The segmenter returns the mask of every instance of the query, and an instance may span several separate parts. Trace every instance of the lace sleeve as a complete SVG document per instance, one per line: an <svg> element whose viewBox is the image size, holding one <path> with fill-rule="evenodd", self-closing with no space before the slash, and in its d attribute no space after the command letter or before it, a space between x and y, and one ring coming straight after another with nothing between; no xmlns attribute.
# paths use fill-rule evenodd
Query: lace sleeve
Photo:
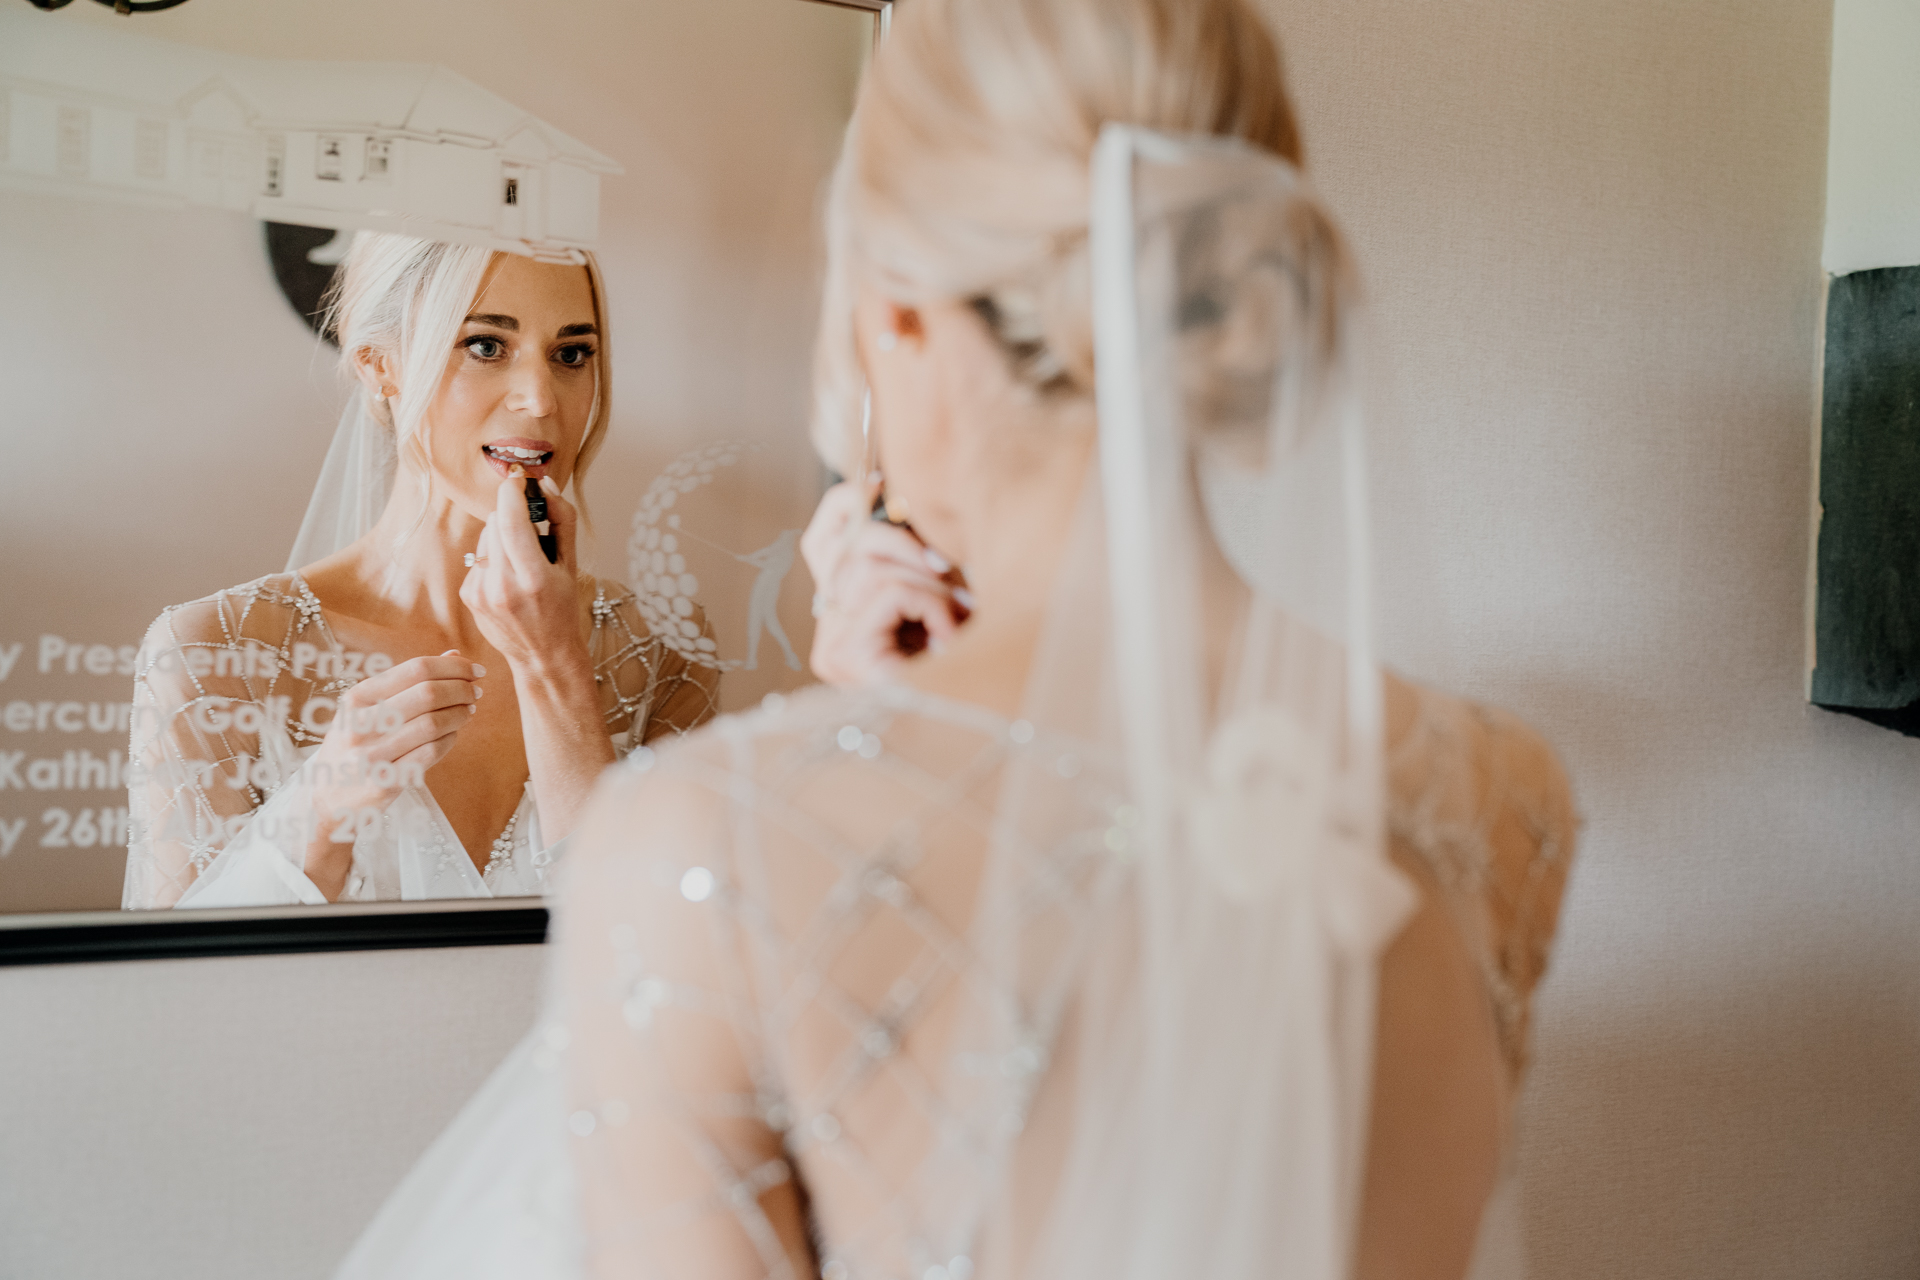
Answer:
<svg viewBox="0 0 1920 1280"><path fill-rule="evenodd" d="M649 625L633 593L615 583L596 583L592 608L593 624L590 651L610 733L630 747L689 732L713 717L718 712L719 661L708 623L697 603L685 619L658 619L659 629Z"/></svg>
<svg viewBox="0 0 1920 1280"><path fill-rule="evenodd" d="M1504 712L1475 708L1485 734L1484 758L1487 777L1484 895L1487 912L1501 1028L1515 1078L1526 1066L1530 1038L1533 993L1546 971L1578 830L1569 781L1552 749L1524 723Z"/></svg>
<svg viewBox="0 0 1920 1280"><path fill-rule="evenodd" d="M1435 878L1479 962L1511 1080L1518 1083L1527 1067L1533 994L1546 969L1578 827L1568 781L1550 747L1516 717L1412 686L1395 686L1414 709L1411 726L1393 749L1391 815L1394 835Z"/></svg>
<svg viewBox="0 0 1920 1280"><path fill-rule="evenodd" d="M123 902L125 910L176 906L243 830L253 823L273 790L297 768L297 747L318 739L299 720L313 685L290 674L292 648L317 624L317 612L301 611L297 601L259 583L167 609L150 627L138 656L131 721L129 802L131 823ZM301 900L297 889L288 889L285 901Z"/></svg>
<svg viewBox="0 0 1920 1280"><path fill-rule="evenodd" d="M746 1280L811 1274L797 1187L783 1152L778 1095L764 1057L742 935L724 783L677 749L644 775L629 768L614 776L595 802L565 878L556 919L556 983L568 1030L568 1122L581 1189L589 1274L598 1277L702 1277Z"/></svg>

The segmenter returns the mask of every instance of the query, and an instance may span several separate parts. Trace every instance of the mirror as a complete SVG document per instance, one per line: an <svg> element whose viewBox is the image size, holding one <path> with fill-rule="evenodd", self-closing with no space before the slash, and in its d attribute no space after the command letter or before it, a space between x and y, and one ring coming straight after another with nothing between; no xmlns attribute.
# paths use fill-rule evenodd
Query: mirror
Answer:
<svg viewBox="0 0 1920 1280"><path fill-rule="evenodd" d="M812 590L794 544L828 479L805 438L822 192L884 4L876 0L621 0L535 8L504 1L395 8L372 0L309 0L263 8L200 2L128 17L95 5L0 8L0 274L10 303L0 321L11 495L0 511L8 552L0 580L0 916L41 931L66 921L94 928L127 897L128 751L143 636L163 610L284 571L344 411L361 391L315 328L321 298L360 228L515 250L520 262L597 263L610 388L604 440L586 481L580 572L634 591L633 608L656 635L703 609L680 648L719 671L717 706L735 710L805 681ZM322 677L284 717L324 729L335 707L305 705L356 661L366 676L385 661L371 645L334 655L290 645L279 657ZM267 656L183 651L182 663L245 663ZM212 707L199 729L218 735L245 709ZM228 761L209 786L246 786ZM475 901L538 890L530 880Z"/></svg>

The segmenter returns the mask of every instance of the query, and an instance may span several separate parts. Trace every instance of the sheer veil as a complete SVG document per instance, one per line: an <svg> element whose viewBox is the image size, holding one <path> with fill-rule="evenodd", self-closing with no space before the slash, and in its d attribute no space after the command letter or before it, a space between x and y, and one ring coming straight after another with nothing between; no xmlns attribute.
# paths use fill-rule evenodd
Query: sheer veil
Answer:
<svg viewBox="0 0 1920 1280"><path fill-rule="evenodd" d="M1115 856L1104 908L1073 920L1055 887L1034 879L1035 850L1076 838L1074 762L1047 751L1010 764L974 944L1016 999L980 1004L971 1030L1000 1070L955 1064L954 1097L1004 1090L1008 1133L980 1135L982 1147L1009 1161L993 1226L1031 1275L1061 1280L1194 1276L1338 1278L1349 1275L1364 1159L1378 956L1415 905L1414 889L1386 858L1381 697L1369 643L1362 439L1346 335L1354 288L1341 239L1295 168L1266 152L1223 138L1174 138L1108 124L1094 153L1090 233L1100 444L1017 731L1118 747L1110 826L1100 837ZM1023 1202L1011 1133L1048 1125L1068 1134L1045 1211ZM1037 1045L1051 1045L1053 1072L1038 1072Z"/></svg>
<svg viewBox="0 0 1920 1280"><path fill-rule="evenodd" d="M393 429L377 421L363 389L354 386L325 459L285 569L290 573L345 548L371 530L379 519L392 492L398 465Z"/></svg>

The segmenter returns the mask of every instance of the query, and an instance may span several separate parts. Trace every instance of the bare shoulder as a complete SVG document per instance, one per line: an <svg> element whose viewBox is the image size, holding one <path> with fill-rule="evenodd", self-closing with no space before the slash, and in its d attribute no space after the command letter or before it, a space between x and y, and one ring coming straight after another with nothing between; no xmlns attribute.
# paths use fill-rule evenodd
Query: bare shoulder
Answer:
<svg viewBox="0 0 1920 1280"><path fill-rule="evenodd" d="M1397 853L1425 869L1460 905L1471 906L1509 1053L1516 1065L1523 1059L1531 994L1546 970L1580 826L1570 782L1555 752L1539 733L1513 714L1432 690L1389 674L1386 689L1389 753L1389 812Z"/></svg>

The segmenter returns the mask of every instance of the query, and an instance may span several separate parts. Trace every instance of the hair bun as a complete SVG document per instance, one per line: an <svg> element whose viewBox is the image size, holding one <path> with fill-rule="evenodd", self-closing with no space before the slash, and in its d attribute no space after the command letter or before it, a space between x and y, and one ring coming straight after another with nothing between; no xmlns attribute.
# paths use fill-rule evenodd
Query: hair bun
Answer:
<svg viewBox="0 0 1920 1280"><path fill-rule="evenodd" d="M828 271L816 360L815 438L824 455L845 474L856 463L865 387L853 345L852 306L862 283L906 304L968 300L1007 351L1017 378L1048 396L1092 395L1094 384L1091 304L1087 255L1088 171L1101 126L1113 120L1167 133L1233 136L1298 164L1299 144L1273 35L1249 0L916 0L903 6L867 76L832 184L828 210Z"/></svg>

